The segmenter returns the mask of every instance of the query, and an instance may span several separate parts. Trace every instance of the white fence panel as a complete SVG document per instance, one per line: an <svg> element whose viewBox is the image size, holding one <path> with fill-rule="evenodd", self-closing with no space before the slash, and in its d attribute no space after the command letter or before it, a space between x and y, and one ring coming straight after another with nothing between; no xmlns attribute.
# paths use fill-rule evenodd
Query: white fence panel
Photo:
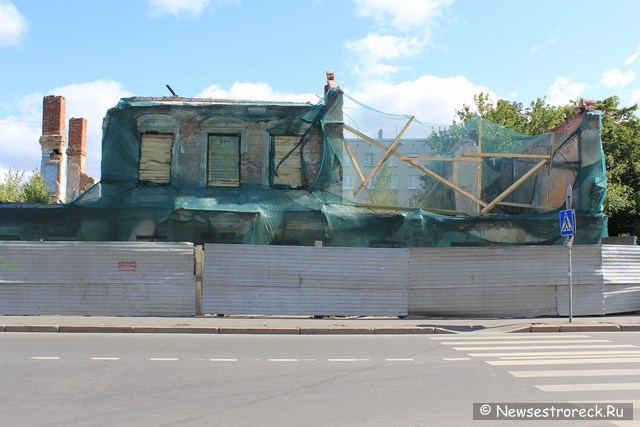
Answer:
<svg viewBox="0 0 640 427"><path fill-rule="evenodd" d="M604 287L601 266L602 262L600 245L574 245L572 249L572 273L573 315L604 315ZM558 316L569 316L570 312L568 260L568 251L564 249L564 265L565 269L564 276L557 284Z"/></svg>
<svg viewBox="0 0 640 427"><path fill-rule="evenodd" d="M342 315L407 315L407 297L408 251L403 249L313 247L250 245L214 245L205 246L202 309L203 313L232 314Z"/></svg>
<svg viewBox="0 0 640 427"><path fill-rule="evenodd" d="M604 314L631 312L640 310L640 247L636 246L608 245L602 245L602 270L604 286Z"/></svg>
<svg viewBox="0 0 640 427"><path fill-rule="evenodd" d="M6 241L0 243L0 315L24 315L47 314L72 315L186 316L195 314L195 278L193 270L193 245L185 243L89 242L26 242Z"/></svg>
<svg viewBox="0 0 640 427"><path fill-rule="evenodd" d="M556 285L567 277L566 262L563 266L563 248L554 246L524 246L522 247L486 247L416 248L411 250L409 313L416 314L458 316L523 316L556 315Z"/></svg>

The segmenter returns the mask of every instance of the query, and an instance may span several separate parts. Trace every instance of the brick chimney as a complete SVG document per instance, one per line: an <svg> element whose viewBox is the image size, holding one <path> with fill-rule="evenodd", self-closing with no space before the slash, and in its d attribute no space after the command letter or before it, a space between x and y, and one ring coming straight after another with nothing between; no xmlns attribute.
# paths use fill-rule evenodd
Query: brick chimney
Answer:
<svg viewBox="0 0 640 427"><path fill-rule="evenodd" d="M71 118L69 121L69 130L67 156L67 186L66 193L73 200L84 190L82 184L82 176L85 171L86 155L87 120L83 118Z"/></svg>
<svg viewBox="0 0 640 427"><path fill-rule="evenodd" d="M65 124L66 104L65 97L51 95L43 98L43 113L42 134L39 140L42 151L41 167L40 168L51 197L55 200L64 202L66 198L66 158L67 140L65 136Z"/></svg>

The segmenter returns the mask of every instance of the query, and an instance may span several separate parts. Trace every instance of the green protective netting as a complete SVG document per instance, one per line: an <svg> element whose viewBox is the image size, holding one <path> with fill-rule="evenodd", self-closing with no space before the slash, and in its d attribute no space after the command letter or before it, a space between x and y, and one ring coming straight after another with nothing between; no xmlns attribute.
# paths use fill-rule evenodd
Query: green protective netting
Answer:
<svg viewBox="0 0 640 427"><path fill-rule="evenodd" d="M248 102L161 98L126 98L108 112L104 124L101 182L70 204L53 206L0 204L0 239L118 241L187 241L199 243L279 244L366 247L408 247L561 244L558 211L565 208L565 186L573 186L573 206L576 211L576 243L599 243L607 234L603 206L606 184L598 111L583 111L555 131L535 136L525 136L483 119L447 126L423 122L408 115L393 115L373 109L336 89L331 89L320 104ZM262 167L262 180L248 177L237 187L207 186L200 175L208 157L198 144L184 144L176 149L170 186L139 182L140 154L140 118L149 111L149 123L166 132L181 126L186 136L191 131L197 142L203 128L247 123L247 157L268 155L269 159ZM288 159L300 157L298 186L277 183ZM300 138L276 160L277 136ZM258 147L266 141L268 150Z"/></svg>

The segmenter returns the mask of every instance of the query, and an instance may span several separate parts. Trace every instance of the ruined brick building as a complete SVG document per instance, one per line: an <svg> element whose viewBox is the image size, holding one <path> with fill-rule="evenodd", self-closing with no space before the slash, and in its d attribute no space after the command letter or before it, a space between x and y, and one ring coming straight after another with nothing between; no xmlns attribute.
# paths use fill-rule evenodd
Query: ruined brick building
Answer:
<svg viewBox="0 0 640 427"><path fill-rule="evenodd" d="M86 120L70 120L68 143L65 134L65 105L63 97L51 96L44 98L42 149L42 171L53 196L70 204L41 206L0 206L0 240L154 241L233 244L364 247L422 247L562 244L558 229L558 210L564 208L565 186L573 185L573 205L580 228L576 244L599 243L607 234L603 203L606 192L606 177L600 132L601 113L581 105L565 124L543 135L525 136L480 118L434 133L409 134L418 121L405 115L393 138L379 138L378 128L390 115L365 106L343 92L330 71L319 103L168 97L129 97L107 111L103 121L101 181L85 191L92 181L83 170L86 157ZM388 181L379 187L393 195L398 188L400 165L409 175L402 184L424 195L418 206L402 206L374 200L362 203L361 194L377 192L376 183ZM428 145L429 151L419 152L414 143ZM378 115L372 120L364 120L370 112Z"/></svg>
<svg viewBox="0 0 640 427"><path fill-rule="evenodd" d="M50 95L43 98L42 135L39 140L42 151L41 165L40 169L52 199L59 202L72 201L94 184L95 180L85 173L87 133L87 120L83 118L70 118L69 123L68 139L65 126L66 114L66 99L61 96Z"/></svg>

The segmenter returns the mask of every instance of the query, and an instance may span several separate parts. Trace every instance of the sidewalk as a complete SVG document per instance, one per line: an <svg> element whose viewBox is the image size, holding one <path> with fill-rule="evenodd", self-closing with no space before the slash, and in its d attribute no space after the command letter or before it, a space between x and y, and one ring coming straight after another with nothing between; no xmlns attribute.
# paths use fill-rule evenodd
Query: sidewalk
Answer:
<svg viewBox="0 0 640 427"><path fill-rule="evenodd" d="M574 317L570 323L567 317L493 319L437 318L410 316L406 318L386 317L332 317L316 318L305 316L239 316L161 317L60 316L52 315L28 316L0 316L0 332L47 332L70 333L188 333L211 334L298 334L302 335L319 334L413 334L535 332L569 332L640 331L640 312L625 315L586 317Z"/></svg>

